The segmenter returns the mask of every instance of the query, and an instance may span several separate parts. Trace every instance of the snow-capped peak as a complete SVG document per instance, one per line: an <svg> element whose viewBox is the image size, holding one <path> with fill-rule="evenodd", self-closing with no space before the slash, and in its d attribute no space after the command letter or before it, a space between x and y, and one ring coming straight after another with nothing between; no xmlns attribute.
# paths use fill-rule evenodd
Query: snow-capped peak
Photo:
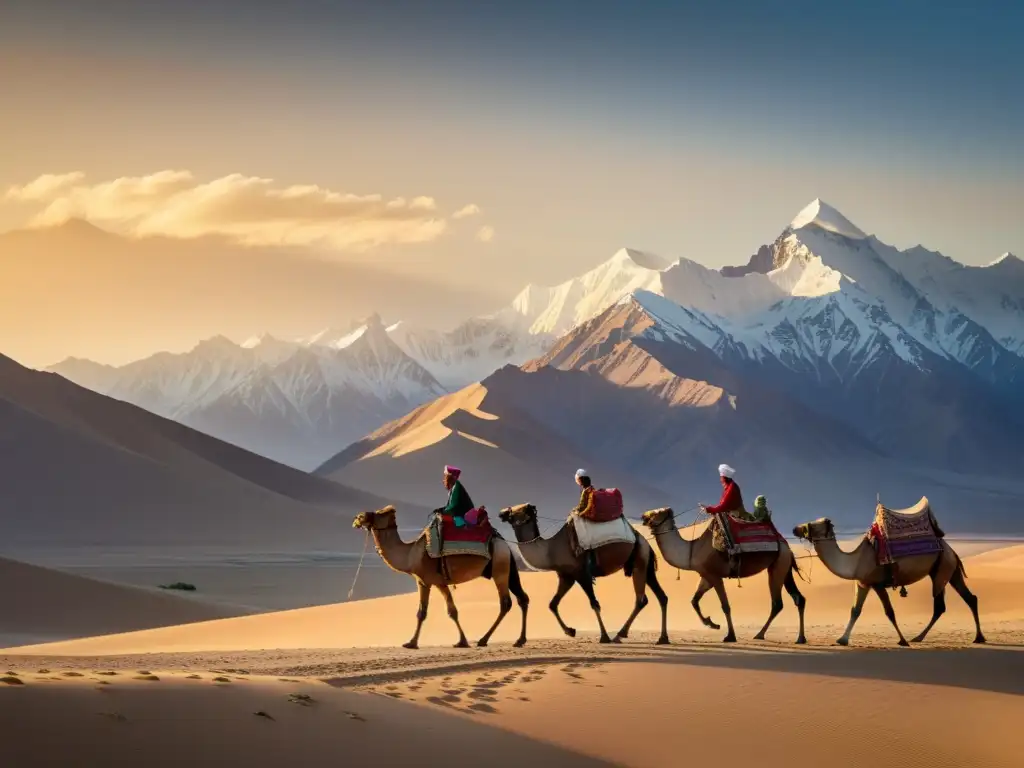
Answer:
<svg viewBox="0 0 1024 768"><path fill-rule="evenodd" d="M1021 263L1021 260L1011 252L1005 252L999 257L985 266L992 267L1007 263Z"/></svg>
<svg viewBox="0 0 1024 768"><path fill-rule="evenodd" d="M837 210L821 200L817 198L799 212L790 224L790 229L795 231L811 225L816 226L826 231L852 239L866 239L866 234L851 222Z"/></svg>

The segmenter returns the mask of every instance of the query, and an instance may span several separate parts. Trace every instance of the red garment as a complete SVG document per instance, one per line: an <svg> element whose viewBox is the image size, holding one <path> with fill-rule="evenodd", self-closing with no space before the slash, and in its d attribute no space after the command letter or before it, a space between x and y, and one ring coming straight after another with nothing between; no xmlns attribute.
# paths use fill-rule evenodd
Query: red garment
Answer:
<svg viewBox="0 0 1024 768"><path fill-rule="evenodd" d="M869 531L869 539L875 548L878 561L884 563L889 562L889 553L886 539L879 525L876 521L872 525Z"/></svg>
<svg viewBox="0 0 1024 768"><path fill-rule="evenodd" d="M718 505L706 508L707 514L716 514L737 511L743 509L743 502L739 486L733 481L730 480L724 487L722 496Z"/></svg>

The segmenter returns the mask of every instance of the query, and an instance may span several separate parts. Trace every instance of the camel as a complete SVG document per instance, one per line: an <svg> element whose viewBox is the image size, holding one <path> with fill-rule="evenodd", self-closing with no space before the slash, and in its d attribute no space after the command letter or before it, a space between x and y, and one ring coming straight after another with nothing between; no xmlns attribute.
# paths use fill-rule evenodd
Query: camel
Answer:
<svg viewBox="0 0 1024 768"><path fill-rule="evenodd" d="M965 586L966 572L960 558L943 538L941 552L897 558L898 568L894 570L895 578L887 584L885 568L878 564L874 548L866 536L853 552L845 552L839 547L832 522L826 517L794 527L794 535L811 543L825 567L840 578L857 582L856 595L849 622L843 635L836 641L838 645L847 646L854 626L860 615L869 590L874 591L881 602L886 616L895 628L899 639L899 645L905 647L909 645L899 628L886 586L906 586L917 582L928 576L932 578L933 614L930 622L911 642L921 642L945 611L945 586L950 583L971 610L976 627L975 644L986 643L980 626L977 597Z"/></svg>
<svg viewBox="0 0 1024 768"><path fill-rule="evenodd" d="M490 562L475 555L452 555L444 558L448 577L442 574L438 560L428 555L425 535L410 543L402 540L398 532L395 507L389 506L375 512L362 512L353 520L353 527L366 529L372 534L377 552L386 564L393 570L413 576L418 586L419 600L416 629L412 639L402 646L411 649L417 649L422 625L427 615L431 586L439 590L446 600L449 616L458 628L459 638L456 648L470 647L459 621L458 611L448 585L465 583L481 577L493 579L498 590L500 611L494 623L476 645L484 647L512 607L510 592L514 595L522 612L521 634L513 646L520 647L525 646L529 598L522 586L518 567L507 542L496 533L492 541Z"/></svg>
<svg viewBox="0 0 1024 768"><path fill-rule="evenodd" d="M723 579L730 578L730 562L727 555L714 549L712 541L713 532L710 526L696 540L688 540L676 533L673 510L669 507L645 512L641 519L652 531L664 560L679 569L697 572L701 577L691 603L702 623L709 628L717 630L721 627L701 613L700 602L705 593L713 588L718 596L727 622L728 630L723 642L731 643L737 641ZM771 600L771 610L767 622L755 636L755 640L763 640L774 619L783 609L782 592L783 586L796 604L799 615L799 630L796 644L805 644L804 615L806 600L797 587L793 574L799 572L792 550L785 541L780 541L778 552L754 552L740 556L738 578L747 578L763 571L768 571Z"/></svg>
<svg viewBox="0 0 1024 768"><path fill-rule="evenodd" d="M513 527L523 559L532 567L556 572L559 582L556 592L549 606L564 633L570 637L576 637L576 630L564 623L557 608L565 595L576 583L584 591L597 618L601 643L619 643L626 638L635 619L649 603L645 588L650 587L660 604L662 613L661 634L656 644L668 644L667 623L667 609L668 597L658 582L656 574L657 558L647 541L637 533L634 543L611 543L595 550L596 564L594 576L608 576L621 570L627 578L632 577L635 594L634 610L613 639L609 636L602 619L600 605L595 595L593 580L586 572L586 553L576 556L567 523L549 539L542 538L537 520L537 508L531 504L522 504L501 510L500 519Z"/></svg>

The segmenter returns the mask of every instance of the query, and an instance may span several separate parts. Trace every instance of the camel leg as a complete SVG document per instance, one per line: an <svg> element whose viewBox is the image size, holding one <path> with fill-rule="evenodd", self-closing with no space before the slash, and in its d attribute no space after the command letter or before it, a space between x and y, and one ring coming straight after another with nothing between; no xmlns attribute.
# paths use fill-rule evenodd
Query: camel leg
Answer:
<svg viewBox="0 0 1024 768"><path fill-rule="evenodd" d="M691 600L691 604L703 624L708 627L715 630L719 630L720 626L712 621L710 617L705 617L702 613L700 607L700 601L705 594L712 589L712 585L706 578L702 577Z"/></svg>
<svg viewBox="0 0 1024 768"><path fill-rule="evenodd" d="M987 641L981 629L978 608L978 599L969 589L966 584L958 562L958 567L954 572L950 580L950 584L961 597L971 610L976 626L976 636L973 642L977 644L982 644Z"/></svg>
<svg viewBox="0 0 1024 768"><path fill-rule="evenodd" d="M905 647L910 646L898 626L896 619L895 612L889 597L882 585L874 585L872 588L878 596L882 603L885 614L895 628L899 638L899 645Z"/></svg>
<svg viewBox="0 0 1024 768"><path fill-rule="evenodd" d="M510 571L509 589L516 598L517 603L521 610L522 620L520 637L513 643L514 647L521 647L525 645L527 641L527 617L530 600L528 595L523 588L518 571L518 566L512 561L511 567L515 572Z"/></svg>
<svg viewBox="0 0 1024 768"><path fill-rule="evenodd" d="M627 638L630 629L637 616L649 604L649 599L646 594L647 574L651 560L652 553L648 552L648 558L646 563L635 563L632 575L635 597L634 609L624 624L613 639L614 643L621 643L622 639Z"/></svg>
<svg viewBox="0 0 1024 768"><path fill-rule="evenodd" d="M470 647L459 621L458 612L452 593L447 585L438 585L438 589L444 597L447 604L448 614L455 624L459 632L459 641L454 647L459 648Z"/></svg>
<svg viewBox="0 0 1024 768"><path fill-rule="evenodd" d="M793 568L788 571L784 584L785 588L792 598L797 608L799 617L799 633L795 644L806 644L806 639L804 629L804 615L806 603L806 599L799 590L795 581Z"/></svg>
<svg viewBox="0 0 1024 768"><path fill-rule="evenodd" d="M653 553L652 558L648 567L647 584L654 593L661 607L661 634L656 644L661 645L670 643L667 631L667 615L668 597L657 578L656 567L656 562L653 558Z"/></svg>
<svg viewBox="0 0 1024 768"><path fill-rule="evenodd" d="M770 569L768 576L771 603L770 614L764 626L754 637L755 640L764 640L766 633L774 619L783 610L782 593L782 586L789 569L791 561L788 557L784 558L780 556L776 558Z"/></svg>
<svg viewBox="0 0 1024 768"><path fill-rule="evenodd" d="M477 643L477 646L484 647L488 644L490 638L510 611L512 606L512 601L507 580L499 581L497 574L494 575L499 597L499 613L495 621L491 627Z"/></svg>
<svg viewBox="0 0 1024 768"><path fill-rule="evenodd" d="M419 599L419 607L417 613L417 625L412 639L402 646L408 649L418 649L418 640L422 625L427 616L430 594L430 586L421 581L417 580Z"/></svg>
<svg viewBox="0 0 1024 768"><path fill-rule="evenodd" d="M563 598L575 583L572 577L559 573L558 576L559 581L557 590L550 603L549 607L563 631L568 637L576 637L576 629L566 625L559 613L558 608L560 603Z"/></svg>
<svg viewBox="0 0 1024 768"><path fill-rule="evenodd" d="M608 634L602 619L600 605L595 595L593 582L585 577L577 579L577 582L581 587L589 599L591 607L594 611L597 618L600 631L600 643L611 643L611 639Z"/></svg>
<svg viewBox="0 0 1024 768"><path fill-rule="evenodd" d="M915 637L910 642L917 643L923 642L928 633L944 613L946 609L945 598L945 591L946 581L941 581L938 576L932 575L933 587L933 614L931 619L925 628Z"/></svg>
<svg viewBox="0 0 1024 768"><path fill-rule="evenodd" d="M720 600L722 609L726 619L728 632L725 638L723 638L723 642L736 642L736 636L731 617L731 611L724 583L721 579L716 579L713 583L713 587Z"/></svg>
<svg viewBox="0 0 1024 768"><path fill-rule="evenodd" d="M856 585L856 595L854 604L851 610L851 614L849 622L844 633L836 642L838 645L847 646L855 624L860 617L869 589L867 586L858 582Z"/></svg>

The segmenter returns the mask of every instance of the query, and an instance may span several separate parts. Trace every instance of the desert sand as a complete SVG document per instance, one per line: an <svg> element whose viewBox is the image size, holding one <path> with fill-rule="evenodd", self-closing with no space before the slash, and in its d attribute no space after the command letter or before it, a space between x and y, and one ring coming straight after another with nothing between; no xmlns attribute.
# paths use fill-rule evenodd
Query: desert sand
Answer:
<svg viewBox="0 0 1024 768"><path fill-rule="evenodd" d="M249 613L245 608L212 605L177 592L144 589L87 578L6 559L0 557L0 584L8 585L0 612L0 642L8 645L135 630L204 621Z"/></svg>
<svg viewBox="0 0 1024 768"><path fill-rule="evenodd" d="M659 574L669 593L671 647L654 647L657 610L644 610L634 635L621 645L602 646L595 641L593 616L577 589L563 601L563 616L582 631L575 640L561 636L546 606L555 585L549 574L525 573L524 584L532 598L529 646L516 650L509 645L518 624L514 608L490 648L451 649L456 633L436 595L417 652L399 648L414 628L415 598L406 595L11 649L0 652L0 669L12 673L0 688L0 730L11 765L130 764L143 758L152 765L273 765L298 760L307 765L372 765L414 759L423 765L589 765L666 766L725 759L767 766L1018 766L1024 743L1018 723L1024 715L1024 547L1018 544L965 557L969 585L979 597L988 646L971 646L972 626L968 608L949 592L947 612L924 645L902 650L875 600L869 602L848 649L831 645L845 624L853 589L804 558L809 646L794 647L796 611L788 604L762 644L749 640L768 612L764 575L728 587L741 643L725 646L719 633L700 627L688 601L697 579L664 567ZM498 610L492 584L481 581L455 590L466 634L479 637ZM615 576L599 580L597 590L609 627L618 627L632 600L629 580ZM903 631L914 632L931 616L928 586L920 583L894 602ZM704 609L720 620L720 607L706 597Z"/></svg>

